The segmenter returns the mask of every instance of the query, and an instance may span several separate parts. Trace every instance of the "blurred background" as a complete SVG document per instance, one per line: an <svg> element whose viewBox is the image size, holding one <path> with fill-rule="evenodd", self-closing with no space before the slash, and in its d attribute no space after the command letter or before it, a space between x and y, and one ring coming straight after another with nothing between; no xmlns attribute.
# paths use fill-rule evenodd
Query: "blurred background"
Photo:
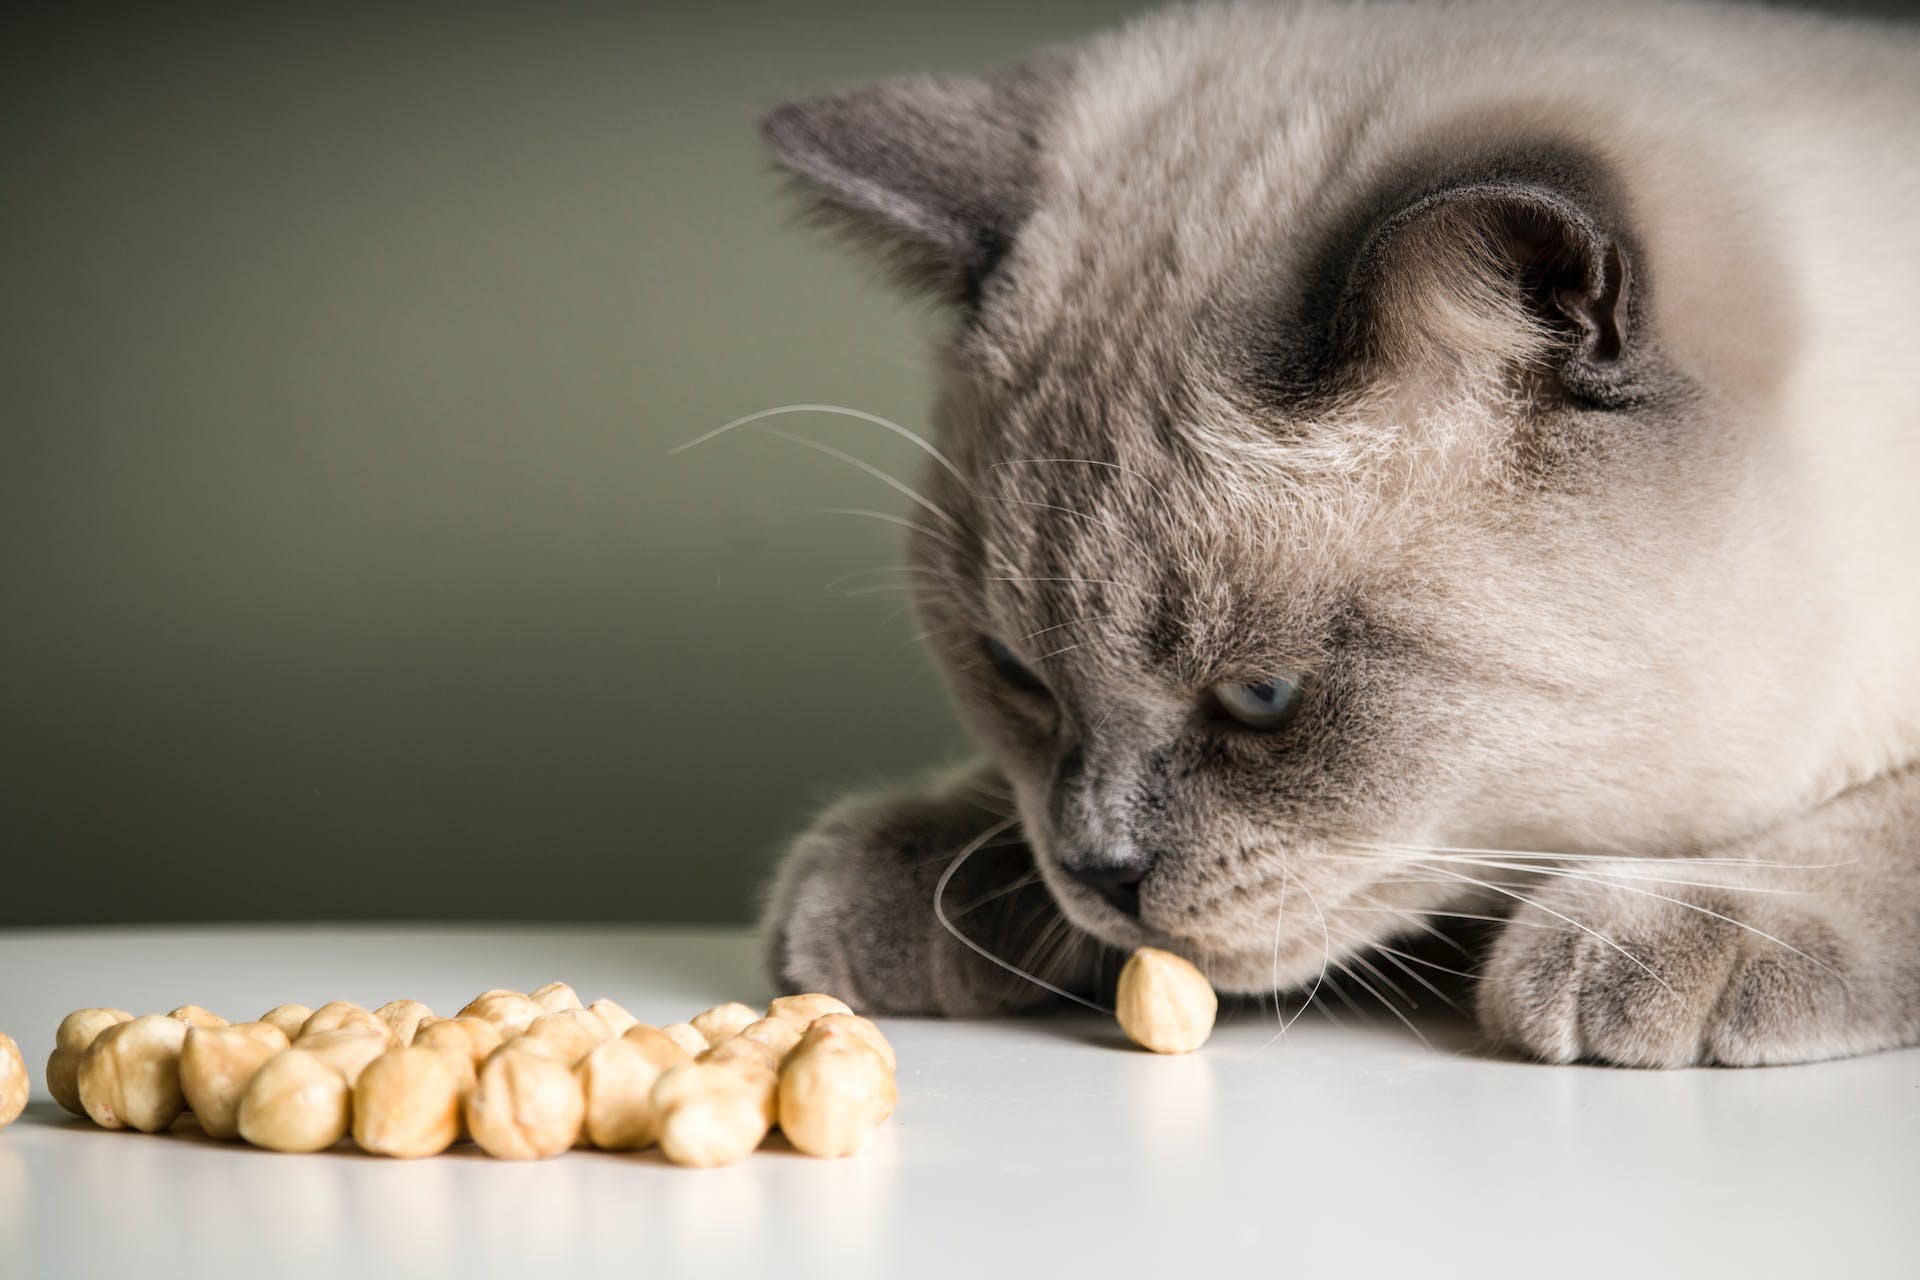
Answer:
<svg viewBox="0 0 1920 1280"><path fill-rule="evenodd" d="M755 140L755 112L785 97L906 70L987 68L1149 6L1107 0L701 4L655 0L623 5L62 6L10 25L0 55L0 923L399 918L743 922L783 840L834 794L964 754L964 741L897 595L846 592L897 577L855 574L902 561L895 528L805 507L903 508L894 492L835 460L744 429L677 456L667 450L741 414L794 402L833 402L924 426L928 317L792 218ZM782 424L911 477L918 452L874 427L814 415ZM1826 5L1894 14L1913 3Z"/></svg>

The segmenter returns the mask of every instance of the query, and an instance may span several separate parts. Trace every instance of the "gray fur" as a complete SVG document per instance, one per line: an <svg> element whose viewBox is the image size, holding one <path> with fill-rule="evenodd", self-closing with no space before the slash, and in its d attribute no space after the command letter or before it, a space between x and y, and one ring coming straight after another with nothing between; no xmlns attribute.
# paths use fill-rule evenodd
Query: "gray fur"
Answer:
<svg viewBox="0 0 1920 1280"><path fill-rule="evenodd" d="M1920 544L1920 397L1905 378L1920 282L1920 144L1901 131L1860 129L1862 104L1894 120L1920 109L1920 46L1910 33L1713 4L1302 2L1171 10L993 80L914 79L776 110L766 127L777 156L813 200L959 308L944 346L936 441L959 473L931 467L921 488L944 515L912 540L931 643L985 758L968 773L837 806L797 843L769 902L771 959L784 984L848 992L874 1011L978 1013L1030 1005L1045 994L958 944L933 919L933 888L958 851L1004 815L1019 825L956 872L944 905L980 946L1069 988L1093 989L1117 952L1150 943L1191 955L1224 992L1287 991L1451 912L1511 914L1478 984L1481 1021L1504 1041L1545 1058L1661 1065L1794 1061L1911 1042L1920 1034L1920 608L1905 548ZM1255 734L1208 712L1211 684L1299 672L1303 708L1285 729ZM1135 920L1068 873L1094 864L1147 867ZM1015 649L1046 684L1039 694L1008 682L982 651L986 634ZM1450 860L1441 847L1552 852L1523 870Z"/></svg>

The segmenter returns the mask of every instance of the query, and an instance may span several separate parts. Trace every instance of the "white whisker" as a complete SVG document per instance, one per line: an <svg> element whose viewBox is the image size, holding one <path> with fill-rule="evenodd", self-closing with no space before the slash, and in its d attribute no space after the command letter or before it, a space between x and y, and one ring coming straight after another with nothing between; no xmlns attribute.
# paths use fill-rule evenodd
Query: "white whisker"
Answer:
<svg viewBox="0 0 1920 1280"><path fill-rule="evenodd" d="M791 404L762 410L733 420L669 450L668 456L676 455L740 427L774 417L798 413L823 413L848 417L879 426L908 440L942 465L963 487L971 491L971 484L949 458L919 434L893 421L872 413L843 406L827 404Z"/></svg>

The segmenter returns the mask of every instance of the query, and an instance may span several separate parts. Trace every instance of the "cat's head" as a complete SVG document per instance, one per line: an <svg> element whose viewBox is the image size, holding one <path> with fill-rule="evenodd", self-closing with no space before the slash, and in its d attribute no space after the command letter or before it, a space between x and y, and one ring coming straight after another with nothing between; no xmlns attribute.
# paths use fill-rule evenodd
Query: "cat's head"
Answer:
<svg viewBox="0 0 1920 1280"><path fill-rule="evenodd" d="M1158 942L1197 957L1223 989L1254 990L1307 979L1324 956L1410 928L1408 912L1459 902L1497 871L1407 854L1400 846L1671 850L1748 821L1782 768L1768 733L1798 695L1784 658L1725 627L1756 580L1724 553L1747 502L1715 393L1675 361L1654 297L1665 281L1638 234L1630 196L1602 156L1525 121L1461 114L1384 141L1350 134L1337 104L1258 96L1220 58L1124 42L1047 56L1001 78L906 78L774 109L763 131L810 204L951 310L926 496L937 509L911 547L927 585L919 607L965 719L1007 778L1048 885L1074 921L1119 947Z"/></svg>

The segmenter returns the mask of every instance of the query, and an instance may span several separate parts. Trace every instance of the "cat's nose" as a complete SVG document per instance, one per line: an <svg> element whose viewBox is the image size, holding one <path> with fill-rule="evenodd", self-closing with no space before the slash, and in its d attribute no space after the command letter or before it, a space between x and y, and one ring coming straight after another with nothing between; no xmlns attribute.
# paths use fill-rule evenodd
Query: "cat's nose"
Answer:
<svg viewBox="0 0 1920 1280"><path fill-rule="evenodd" d="M1130 917L1138 918L1141 909L1140 886L1150 868L1150 862L1130 862L1118 864L1095 864L1082 867L1066 866L1067 873L1078 882L1092 889L1117 910Z"/></svg>

